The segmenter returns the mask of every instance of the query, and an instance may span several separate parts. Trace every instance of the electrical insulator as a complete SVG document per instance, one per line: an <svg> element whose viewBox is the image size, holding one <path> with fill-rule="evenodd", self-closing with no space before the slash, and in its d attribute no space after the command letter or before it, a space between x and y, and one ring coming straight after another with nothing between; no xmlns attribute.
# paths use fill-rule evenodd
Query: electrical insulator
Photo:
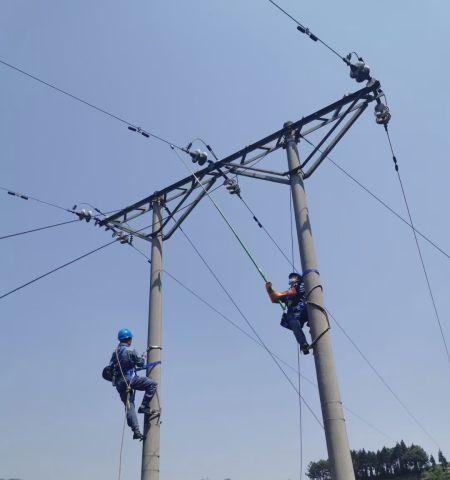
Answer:
<svg viewBox="0 0 450 480"><path fill-rule="evenodd" d="M241 189L240 191L240 187L235 180L231 179L227 179L224 183L224 184L231 195L232 194L240 195Z"/></svg>
<svg viewBox="0 0 450 480"><path fill-rule="evenodd" d="M112 235L113 238L116 238L117 236L117 240L122 244L130 243L129 242L129 236L123 232L119 231L114 231Z"/></svg>
<svg viewBox="0 0 450 480"><path fill-rule="evenodd" d="M354 79L359 83L370 80L370 69L365 63L362 57L360 57L355 53L357 60L353 65L351 62L353 51L346 56L348 66L350 67L350 77Z"/></svg>
<svg viewBox="0 0 450 480"><path fill-rule="evenodd" d="M119 235L119 242L122 244L127 244L128 242L128 235L126 235L122 233L123 234Z"/></svg>
<svg viewBox="0 0 450 480"><path fill-rule="evenodd" d="M380 101L375 107L374 113L377 125L378 124L383 125L387 125L391 118L391 115L388 107Z"/></svg>
<svg viewBox="0 0 450 480"><path fill-rule="evenodd" d="M80 220L86 220L86 222L90 222L90 221L92 217L92 211L88 211L84 209L83 209L78 212L75 212L77 216L78 216Z"/></svg>
<svg viewBox="0 0 450 480"><path fill-rule="evenodd" d="M208 158L206 153L198 149L197 149L192 152L189 152L190 155L193 163L197 163L201 166L205 164L206 163Z"/></svg>

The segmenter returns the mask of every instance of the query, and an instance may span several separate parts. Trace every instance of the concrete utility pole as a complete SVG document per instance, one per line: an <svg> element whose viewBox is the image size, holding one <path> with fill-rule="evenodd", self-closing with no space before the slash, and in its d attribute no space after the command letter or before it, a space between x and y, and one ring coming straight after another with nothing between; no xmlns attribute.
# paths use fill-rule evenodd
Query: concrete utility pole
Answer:
<svg viewBox="0 0 450 480"><path fill-rule="evenodd" d="M163 238L162 231L159 231L162 224L161 207L161 199L157 198L152 203L153 214L152 233L159 232L152 238L151 247L151 264L148 325L148 349L152 346L161 347L162 313L162 256ZM141 480L159 480L160 458L160 415L149 418L149 415L145 415L144 426L144 437L142 455ZM146 374L158 383L158 388L157 393L151 401L150 408L159 411L161 410L160 400L161 384L161 365L158 365L152 369L151 374ZM148 362L155 362L161 360L161 348L149 349Z"/></svg>
<svg viewBox="0 0 450 480"><path fill-rule="evenodd" d="M319 306L307 305L310 329L312 339L320 338L313 348L327 447L333 480L354 480L354 475L344 417L336 375L331 345L330 335L327 333L319 337L328 327L327 318L321 309L324 305L319 273L318 273L302 173L299 168L300 164L296 141L292 131L285 136L289 171L291 171L290 180L302 269L306 274L304 278L305 290L310 293L308 297L309 301ZM292 122L287 122L283 127L289 127Z"/></svg>
<svg viewBox="0 0 450 480"><path fill-rule="evenodd" d="M215 182L227 175L238 175L291 186L297 226L298 239L303 271L308 273L304 278L310 304L308 308L312 338L317 340L314 346L314 353L326 438L333 480L354 480L354 476L332 354L327 319L322 308L323 300L312 241L303 180L310 177L348 131L371 102L379 101L383 94L379 81L372 80L364 87L296 121L217 161L199 163L200 170L145 197L100 221L100 225L152 243L151 254L151 277L148 346L161 346L161 299L162 243L170 238L195 208ZM145 418L144 434L148 435L143 445L141 480L159 480L160 427L158 418ZM295 132L300 131L305 136L329 126L317 145L304 161L304 172L297 171L299 162ZM287 149L290 177L288 181L285 172L256 168L252 163L283 147ZM133 227L130 222L151 211L153 212L153 232L158 234L150 236L139 228ZM160 350L155 349L150 352L148 361L159 361ZM152 378L160 384L160 365L152 371ZM171 207L163 223L161 216L162 205ZM150 407L160 411L159 397L155 397ZM158 230L172 221L176 223L163 234ZM182 209L186 209L180 217L174 218ZM184 204L189 197L194 197L190 204Z"/></svg>

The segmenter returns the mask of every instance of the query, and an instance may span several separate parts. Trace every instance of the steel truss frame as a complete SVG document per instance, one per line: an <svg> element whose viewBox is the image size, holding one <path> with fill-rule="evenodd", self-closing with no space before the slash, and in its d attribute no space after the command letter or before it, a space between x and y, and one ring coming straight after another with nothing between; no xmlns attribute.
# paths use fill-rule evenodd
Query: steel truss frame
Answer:
<svg viewBox="0 0 450 480"><path fill-rule="evenodd" d="M209 161L207 166L188 176L140 200L99 222L108 229L121 230L133 236L149 241L173 220L174 224L163 236L164 241L169 239L210 190L220 177L228 180L230 174L289 185L290 171L282 172L252 167L251 164L284 146L284 137L292 132L297 140L327 126L332 125L300 166L304 179L309 178L362 114L371 102L378 100L383 94L378 81L372 79L367 86L353 93L346 95L341 99L295 122L285 124L283 128L245 147L218 161ZM179 199L163 222L159 230L153 233L144 233L142 229L132 228L128 223L152 210L153 203L157 201L165 205L173 202ZM185 205L186 200L200 187L200 190L189 205ZM175 216L183 207L184 211L177 220Z"/></svg>

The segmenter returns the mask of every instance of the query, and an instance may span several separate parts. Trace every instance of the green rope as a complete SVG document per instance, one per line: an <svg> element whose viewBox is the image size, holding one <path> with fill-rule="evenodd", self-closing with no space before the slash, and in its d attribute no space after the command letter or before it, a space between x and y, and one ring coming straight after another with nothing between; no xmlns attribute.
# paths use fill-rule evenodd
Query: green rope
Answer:
<svg viewBox="0 0 450 480"><path fill-rule="evenodd" d="M171 144L170 146L171 148L177 156L191 173L199 186L201 187L212 203L228 226L239 243L253 264L266 284L268 280L264 273L257 263L252 255L244 243L239 236L235 229L232 225L228 220L225 215L217 204L204 186L200 181L197 176L193 170L184 160L177 152Z"/></svg>
<svg viewBox="0 0 450 480"><path fill-rule="evenodd" d="M194 171L184 160L178 153L171 144L171 148L187 169L190 171L198 185L201 187L223 219L247 255L255 267L261 277L267 284L268 280L266 276L247 247L239 236L237 232L233 226L229 221L218 205L198 178ZM284 311L284 307L285 308L281 301L277 302Z"/></svg>

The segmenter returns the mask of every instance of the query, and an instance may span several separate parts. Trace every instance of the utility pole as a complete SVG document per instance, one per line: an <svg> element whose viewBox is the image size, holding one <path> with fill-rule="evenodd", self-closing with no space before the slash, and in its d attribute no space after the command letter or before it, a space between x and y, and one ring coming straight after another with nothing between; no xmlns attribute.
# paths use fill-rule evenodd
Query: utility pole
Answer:
<svg viewBox="0 0 450 480"><path fill-rule="evenodd" d="M327 447L331 470L333 480L355 480L350 452L343 411L337 380L329 333L322 334L329 328L327 317L324 312L323 296L314 248L302 172L301 171L297 143L292 130L284 137L290 175L290 180L302 269L305 274L304 281L308 302L307 307L311 336L312 340L318 339L313 348ZM287 122L283 127L289 127L292 122Z"/></svg>
<svg viewBox="0 0 450 480"><path fill-rule="evenodd" d="M148 325L148 362L161 361L161 348L151 348L152 346L161 347L162 313L162 253L163 241L161 208L162 210L162 198L155 198L152 203L153 216L152 227L151 254L151 264ZM160 414L151 416L146 414L144 421L144 434L145 438L143 442L141 476L141 480L159 480L160 460ZM161 408L160 402L161 382L161 363L146 373L158 383L158 389L150 404L150 408L160 412Z"/></svg>
<svg viewBox="0 0 450 480"><path fill-rule="evenodd" d="M162 242L170 239L215 183L230 175L237 175L284 185L290 185L296 218L298 239L305 284L309 299L308 311L326 439L333 480L354 480L354 475L332 353L327 320L323 306L322 290L313 246L303 182L312 175L372 102L377 102L378 114L383 106L380 99L384 96L379 81L371 80L366 86L292 123L286 123L284 127L231 154L220 160L200 163L194 152L190 152L190 146L181 150L191 155L192 162L196 159L201 169L192 174L153 193L98 222L99 226L122 232L130 244L136 238L151 243L151 276L149 318L148 346L161 346L161 300ZM160 424L159 417L149 418L145 417L141 480L159 480ZM281 148L286 148L289 167L287 172L256 168L254 162ZM323 137L303 161L301 172L297 146L298 138L304 138L321 129ZM152 234L130 223L149 213L153 211ZM152 349L148 361L160 361L160 349ZM151 372L152 378L160 384L160 365ZM159 396L155 396L151 405L152 409L160 410ZM162 206L167 207L168 214L161 220Z"/></svg>

